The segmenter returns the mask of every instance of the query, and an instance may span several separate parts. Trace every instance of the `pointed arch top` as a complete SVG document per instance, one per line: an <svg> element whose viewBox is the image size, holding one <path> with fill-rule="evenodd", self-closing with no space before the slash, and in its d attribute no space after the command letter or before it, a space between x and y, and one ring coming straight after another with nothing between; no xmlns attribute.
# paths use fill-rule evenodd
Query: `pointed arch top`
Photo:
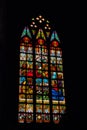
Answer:
<svg viewBox="0 0 87 130"><path fill-rule="evenodd" d="M60 40L58 35L56 31L53 31L52 35L51 33L51 37L50 41L57 40L60 44Z"/></svg>
<svg viewBox="0 0 87 130"><path fill-rule="evenodd" d="M32 37L29 29L26 25L22 33L21 38L25 36L28 36L29 38L33 38Z"/></svg>
<svg viewBox="0 0 87 130"><path fill-rule="evenodd" d="M44 33L42 29L39 29L38 33L37 34L36 39L42 38L40 39L46 40L45 34Z"/></svg>

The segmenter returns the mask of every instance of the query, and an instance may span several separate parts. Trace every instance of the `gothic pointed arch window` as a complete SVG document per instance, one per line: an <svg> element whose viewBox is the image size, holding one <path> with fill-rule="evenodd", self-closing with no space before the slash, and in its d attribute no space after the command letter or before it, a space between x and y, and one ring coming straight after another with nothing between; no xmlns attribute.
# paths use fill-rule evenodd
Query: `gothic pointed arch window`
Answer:
<svg viewBox="0 0 87 130"><path fill-rule="evenodd" d="M22 33L20 40L20 50L19 75L19 88L18 117L18 122L21 123L30 123L34 122L39 123L48 123L52 122L56 124L58 124L63 113L64 115L66 106L65 97L64 77L63 66L63 60L62 53L61 42L57 33L56 30L52 30L51 26L49 21L45 19L40 15L38 17L34 18L32 18L31 23L30 25L25 27Z"/></svg>

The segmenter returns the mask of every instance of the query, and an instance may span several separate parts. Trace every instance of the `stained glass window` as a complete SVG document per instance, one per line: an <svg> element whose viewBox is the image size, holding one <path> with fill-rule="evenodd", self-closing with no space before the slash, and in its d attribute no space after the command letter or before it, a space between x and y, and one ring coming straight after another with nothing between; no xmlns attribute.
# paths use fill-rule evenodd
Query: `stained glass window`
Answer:
<svg viewBox="0 0 87 130"><path fill-rule="evenodd" d="M21 35L20 44L20 52L19 59L20 57L19 66L19 88L18 117L18 122L21 123L30 123L34 122L39 123L48 123L52 122L56 124L58 124L60 120L60 119L65 112L66 107L65 96L64 76L63 67L63 61L61 43L58 35L56 31L51 29L50 23L49 21L44 19L40 14L37 18L32 18L31 23L29 27L28 26L24 27L24 29Z"/></svg>

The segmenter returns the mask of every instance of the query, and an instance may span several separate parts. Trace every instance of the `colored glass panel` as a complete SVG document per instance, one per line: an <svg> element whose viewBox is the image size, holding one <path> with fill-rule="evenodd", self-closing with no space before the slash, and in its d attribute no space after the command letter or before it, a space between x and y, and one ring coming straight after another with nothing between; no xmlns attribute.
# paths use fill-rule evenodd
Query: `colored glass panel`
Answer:
<svg viewBox="0 0 87 130"><path fill-rule="evenodd" d="M64 81L63 64L62 49L60 46L60 40L56 31L50 32L51 26L50 28L49 21L45 20L41 15L35 19L33 17L30 27L32 28L25 27L22 33L21 38L20 44L19 67L19 90L18 101L19 99L18 108L18 122L21 123L30 123L36 121L36 123L48 123L53 121L56 124L58 124L62 115L63 114L64 114L66 109L65 102L65 94ZM38 26L37 22L38 23L40 24L39 28L38 30ZM41 28L42 26L40 25L44 24L43 28ZM29 32L31 31L32 33Z"/></svg>

